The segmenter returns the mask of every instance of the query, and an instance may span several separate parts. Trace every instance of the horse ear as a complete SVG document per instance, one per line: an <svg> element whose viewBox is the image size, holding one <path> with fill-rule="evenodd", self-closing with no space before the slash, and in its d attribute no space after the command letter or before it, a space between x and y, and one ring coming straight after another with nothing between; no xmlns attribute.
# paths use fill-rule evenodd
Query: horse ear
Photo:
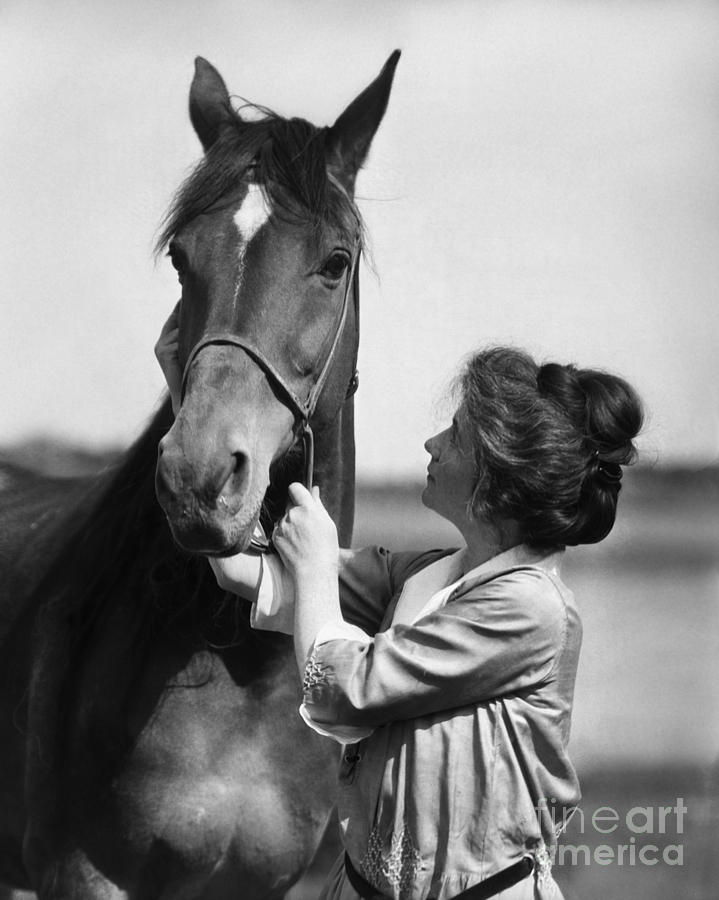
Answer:
<svg viewBox="0 0 719 900"><path fill-rule="evenodd" d="M236 117L231 106L229 95L224 82L218 71L205 59L198 56L195 60L195 74L190 88L189 105L190 120L206 152L216 141L223 125L232 122Z"/></svg>
<svg viewBox="0 0 719 900"><path fill-rule="evenodd" d="M348 106L328 131L327 140L327 159L329 168L348 189L352 192L357 173L365 160L372 140L386 110L394 74L401 52L396 49L390 56L376 79Z"/></svg>

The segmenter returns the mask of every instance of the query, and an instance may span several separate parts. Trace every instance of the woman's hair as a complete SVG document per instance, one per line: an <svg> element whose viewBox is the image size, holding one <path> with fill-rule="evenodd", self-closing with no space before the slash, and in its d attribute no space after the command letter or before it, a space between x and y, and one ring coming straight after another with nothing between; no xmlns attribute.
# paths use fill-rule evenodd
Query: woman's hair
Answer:
<svg viewBox="0 0 719 900"><path fill-rule="evenodd" d="M456 381L461 400L462 432L470 439L475 459L476 482L470 508L474 517L490 521L513 520L519 524L523 541L537 547L572 545L598 542L607 536L614 524L623 466L635 461L636 451L633 440L641 429L643 419L642 404L637 394L624 379L604 372L553 363L538 365L527 353L510 347L492 347L476 353L467 362Z"/></svg>

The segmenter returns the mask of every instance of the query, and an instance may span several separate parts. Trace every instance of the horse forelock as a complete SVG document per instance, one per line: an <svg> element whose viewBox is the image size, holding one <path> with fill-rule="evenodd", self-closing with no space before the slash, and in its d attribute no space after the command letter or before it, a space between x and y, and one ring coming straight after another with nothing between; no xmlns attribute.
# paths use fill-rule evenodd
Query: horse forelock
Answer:
<svg viewBox="0 0 719 900"><path fill-rule="evenodd" d="M352 197L328 171L325 147L327 128L319 128L300 118L286 119L262 108L263 117L255 121L245 121L237 115L232 123L225 126L214 144L180 187L164 219L162 231L156 245L156 252L161 252L175 235L200 215L221 208L232 201L240 185L248 175L261 186L276 215L298 224L309 226L319 235L327 226L336 228L354 246L361 246L364 232L362 218Z"/></svg>

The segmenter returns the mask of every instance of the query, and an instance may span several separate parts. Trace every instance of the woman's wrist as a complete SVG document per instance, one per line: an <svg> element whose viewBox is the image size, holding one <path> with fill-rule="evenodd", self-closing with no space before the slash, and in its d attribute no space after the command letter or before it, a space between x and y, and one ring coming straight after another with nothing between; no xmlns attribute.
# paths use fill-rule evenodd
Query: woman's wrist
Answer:
<svg viewBox="0 0 719 900"><path fill-rule="evenodd" d="M295 617L294 632L295 652L298 669L302 678L308 656L320 630L324 625L343 622L339 597L338 581L327 572L314 573L300 580L295 575Z"/></svg>
<svg viewBox="0 0 719 900"><path fill-rule="evenodd" d="M220 588L250 601L256 601L262 578L262 558L256 554L240 553L229 557L212 557L208 560Z"/></svg>
<svg viewBox="0 0 719 900"><path fill-rule="evenodd" d="M316 582L325 583L329 582L336 583L339 575L339 567L338 560L328 560L318 561L310 559L311 560L302 560L293 564L291 568L291 574L296 584L303 583L303 584Z"/></svg>

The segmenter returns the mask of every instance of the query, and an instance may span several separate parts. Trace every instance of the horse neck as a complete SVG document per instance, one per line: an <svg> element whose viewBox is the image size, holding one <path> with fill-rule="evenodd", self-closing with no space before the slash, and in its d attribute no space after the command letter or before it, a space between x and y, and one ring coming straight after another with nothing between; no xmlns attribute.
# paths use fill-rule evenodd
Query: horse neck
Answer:
<svg viewBox="0 0 719 900"><path fill-rule="evenodd" d="M354 398L350 397L344 402L336 418L325 427L315 432L315 463L314 482L320 486L323 502L337 526L340 547L349 547L351 543L354 515L355 469L354 416Z"/></svg>

